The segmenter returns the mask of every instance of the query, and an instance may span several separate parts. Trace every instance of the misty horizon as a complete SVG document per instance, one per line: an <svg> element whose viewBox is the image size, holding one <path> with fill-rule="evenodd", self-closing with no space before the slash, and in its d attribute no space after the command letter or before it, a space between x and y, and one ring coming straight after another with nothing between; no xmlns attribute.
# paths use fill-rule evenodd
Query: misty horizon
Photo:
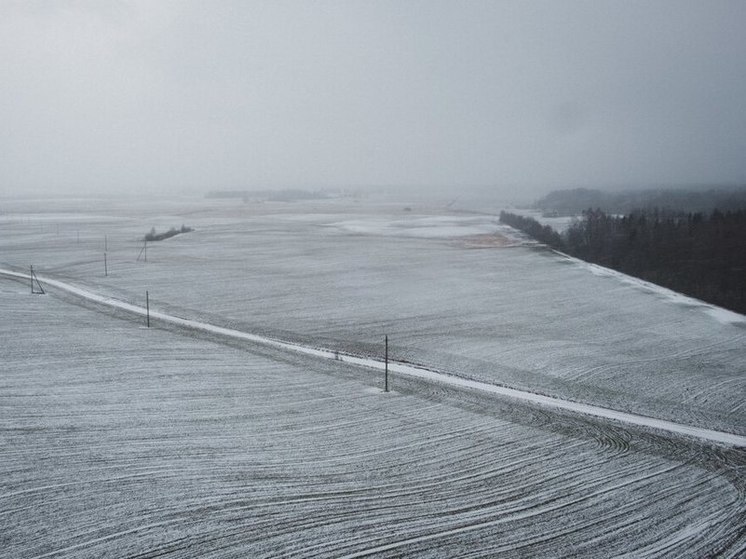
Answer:
<svg viewBox="0 0 746 559"><path fill-rule="evenodd" d="M746 38L741 29L746 7L742 2L500 2L315 2L133 2L3 2L0 6L0 64L3 70L0 109L5 134L0 135L0 197L89 195L204 194L213 190L348 189L439 195L475 193L530 201L556 189L698 188L733 187L746 185Z"/></svg>

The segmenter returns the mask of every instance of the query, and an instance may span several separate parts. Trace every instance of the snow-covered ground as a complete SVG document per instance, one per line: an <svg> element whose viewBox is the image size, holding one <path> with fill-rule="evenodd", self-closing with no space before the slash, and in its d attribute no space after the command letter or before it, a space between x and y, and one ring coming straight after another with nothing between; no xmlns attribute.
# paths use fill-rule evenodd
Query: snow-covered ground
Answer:
<svg viewBox="0 0 746 559"><path fill-rule="evenodd" d="M395 394L380 394L380 373L333 360L321 360L260 345L216 345L158 325L154 329L82 308L62 292L33 297L25 284L0 279L2 389L0 393L0 511L5 525L0 542L8 557L134 555L172 552L174 556L411 556L493 556L500 551L522 556L737 556L745 552L744 452L641 431L585 416L567 415L394 375ZM380 359L384 333L389 335L392 358L484 382L723 432L746 434L745 326L742 317L537 248L497 222L495 218L399 204L332 200L303 204L244 205L235 201L197 199L138 203L79 200L3 202L0 217L0 268L28 270L142 307L148 289L152 308L167 314L310 346ZM148 262L137 261L145 232L184 225L197 230L148 246ZM106 245L109 276L104 276L103 253Z"/></svg>
<svg viewBox="0 0 746 559"><path fill-rule="evenodd" d="M31 202L17 208L5 202L5 220L0 222L0 266L24 270L32 263L40 275L56 277L142 306L146 289L154 306L172 314L281 339L358 354L381 356L383 335L388 334L393 358L482 381L705 428L746 435L746 349L746 329L740 318L694 300L653 289L627 277L602 271L533 246L514 246L521 239L490 216L456 214L415 206L407 213L401 204L351 203L335 200L304 204L243 204L231 200L195 200L168 202L150 201L109 207L102 202L67 201L51 206L57 213L112 215L95 222L34 221ZM197 231L148 246L148 262L136 261L143 245L137 240L153 227L163 230L183 224ZM108 245L109 277L104 277L104 242ZM13 220L15 209L24 217Z"/></svg>
<svg viewBox="0 0 746 559"><path fill-rule="evenodd" d="M671 557L738 556L743 553L744 487L730 468L743 467L742 452L703 448L681 444L667 449L665 441L588 420L545 418L540 412L514 418L496 402L474 402L455 393L437 396L411 384L385 395L378 380L347 364L276 351L262 346L237 348L203 341L101 314L49 296L33 296L19 283L0 281L2 386L0 393L0 502L2 557L363 557L485 557L504 556L581 557Z"/></svg>
<svg viewBox="0 0 746 559"><path fill-rule="evenodd" d="M64 282L39 276L30 272L26 274L0 269L0 277L21 280L31 285L32 294L45 294L50 287L78 297L85 303L92 303L105 306L115 311L124 311L146 319L146 327L150 327L151 322L185 329L192 334L199 332L211 339L222 338L230 341L239 340L267 346L287 352L299 353L385 371L388 379L389 373L426 380L431 383L442 384L462 389L497 395L534 405L621 422L628 425L660 430L670 434L697 438L710 443L717 443L746 449L746 437L724 432L690 426L649 417L612 410L601 406L588 405L464 378L456 374L411 365L386 358L378 359L284 341L198 321L179 317L150 308L148 300L145 307L134 305L82 289ZM727 320L729 316L725 310L719 309L724 312L720 318ZM730 312L736 319L741 316Z"/></svg>

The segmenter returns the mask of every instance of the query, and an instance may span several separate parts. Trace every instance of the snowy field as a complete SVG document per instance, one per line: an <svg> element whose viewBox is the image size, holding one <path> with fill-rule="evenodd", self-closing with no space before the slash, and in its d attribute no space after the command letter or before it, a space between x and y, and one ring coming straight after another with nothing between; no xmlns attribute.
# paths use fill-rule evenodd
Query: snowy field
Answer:
<svg viewBox="0 0 746 559"><path fill-rule="evenodd" d="M311 204L243 204L238 201L195 200L113 206L103 202L69 201L45 206L54 212L39 213L39 204L5 203L0 218L0 267L26 270L31 263L39 274L68 281L142 306L148 289L153 307L178 315L283 339L357 354L381 355L383 336L389 334L392 357L478 380L723 431L746 435L746 317L729 313L531 246L514 246L522 241L490 216L455 214L416 206L404 213L403 206L330 200ZM159 232L184 223L197 231L148 245L148 262L136 261L143 244L137 241L154 226ZM103 256L106 241L109 276L105 278Z"/></svg>
<svg viewBox="0 0 746 559"><path fill-rule="evenodd" d="M588 421L543 418L539 411L514 416L498 402L472 401L462 395L428 393L427 387L407 385L402 392L383 394L366 372L341 364L251 348L228 347L109 317L53 298L29 295L20 283L0 282L2 357L0 503L3 529L0 542L3 557L301 557L420 556L425 557L558 556L701 557L717 554L736 557L743 552L744 488L736 475L744 457L733 451L710 448L711 459L703 458L701 449L683 444L667 449L665 441Z"/></svg>
<svg viewBox="0 0 746 559"><path fill-rule="evenodd" d="M670 557L739 556L745 552L744 451L646 431L393 376L394 394L381 394L379 372L250 344L214 343L155 323L150 330L126 315L85 304L64 293L33 297L25 284L0 279L0 449L0 557L88 557L437 556ZM380 357L384 333L390 336L392 357L469 378L727 432L746 434L745 319L537 248L489 216L370 202L323 201L312 204L248 204L197 199L141 203L68 200L53 203L3 201L0 212L0 267L26 270L31 263L38 273L142 306L148 289L152 307L179 316L342 352ZM142 236L153 227L160 231L184 224L197 230L148 247L148 262L138 261ZM103 254L106 243L109 277L104 276Z"/></svg>

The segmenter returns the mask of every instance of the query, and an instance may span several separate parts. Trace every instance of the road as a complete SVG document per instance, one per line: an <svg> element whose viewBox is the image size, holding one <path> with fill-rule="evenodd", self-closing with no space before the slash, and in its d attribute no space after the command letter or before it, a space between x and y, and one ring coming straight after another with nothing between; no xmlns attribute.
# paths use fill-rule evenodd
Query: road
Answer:
<svg viewBox="0 0 746 559"><path fill-rule="evenodd" d="M462 389L479 391L558 410L592 416L606 420L653 429L681 436L691 437L720 445L745 448L746 437L730 433L693 426L583 403L576 402L464 378L446 371L439 371L401 362L390 362L388 366L390 372ZM269 346L277 349L314 356L319 358L332 359L360 366L381 370L386 367L383 360L343 353L323 348L307 346L179 317L156 310L149 310L150 319L193 331ZM38 277L39 281L46 286L58 289L91 302L122 310L134 315L145 317L148 312L146 308L128 303L50 278ZM28 274L0 269L0 276L30 282Z"/></svg>

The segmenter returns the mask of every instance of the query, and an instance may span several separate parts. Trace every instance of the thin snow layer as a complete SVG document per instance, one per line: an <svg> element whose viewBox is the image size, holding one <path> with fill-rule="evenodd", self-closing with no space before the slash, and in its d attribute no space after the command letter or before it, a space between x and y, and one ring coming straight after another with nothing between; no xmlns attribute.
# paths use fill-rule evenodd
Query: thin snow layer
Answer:
<svg viewBox="0 0 746 559"><path fill-rule="evenodd" d="M367 218L330 223L330 226L348 232L362 234L424 238L441 239L477 235L492 234L505 229L495 218L490 216L468 217L447 215L439 216L412 216L408 219L396 218Z"/></svg>
<svg viewBox="0 0 746 559"><path fill-rule="evenodd" d="M145 308L112 299L52 279L35 277L35 281L69 292L87 300L124 310L145 317L148 322L152 319L229 338L239 339L271 346L275 348L392 372L461 388L505 396L518 400L553 408L665 431L671 433L699 438L707 441L746 448L746 437L717 431L689 426L658 419L555 398L463 378L457 376L397 362L389 362L347 354L327 349L310 347L192 320L185 319L150 309L149 305ZM29 281L32 277L0 269L0 276L13 277Z"/></svg>
<svg viewBox="0 0 746 559"><path fill-rule="evenodd" d="M746 325L746 316L720 307L715 306L652 283L597 264L589 263L562 253L557 253L595 275L615 278L622 282L651 292L666 298L672 302L692 306L701 307L705 313L723 324L729 324Z"/></svg>
<svg viewBox="0 0 746 559"><path fill-rule="evenodd" d="M429 399L403 393L384 394L351 373L347 364L257 349L254 353L143 327L49 297L31 296L19 283L0 281L0 363L0 503L2 556L15 558L182 557L489 557L500 556L567 557L737 557L746 550L742 529L746 508L739 478L725 475L729 467L743 467L743 452L709 450L717 460L701 463L703 449L676 447L662 455L656 447L664 442L586 421L575 423L581 433L569 436L473 409L465 401L454 407L452 398Z"/></svg>
<svg viewBox="0 0 746 559"><path fill-rule="evenodd" d="M405 221L449 228L444 211L402 213L401 206L394 209L362 203L268 204L255 205L213 200L116 206L105 211L93 202L89 213L129 217L96 224L60 223L41 228L22 222L0 224L0 267L26 271L31 263L39 275L58 279L142 307L148 289L152 306L168 314L304 345L380 359L384 334L388 334L392 359L477 381L718 431L746 435L746 373L746 325L735 320L720 321L721 311L691 299L671 296L622 275L589 273L589 267L541 248L526 246L477 250L461 238L421 238L395 233L391 223ZM145 263L141 238L152 227L161 230L184 223L196 231L149 245ZM386 235L353 233L333 225L346 222L369 223L374 230L386 222ZM108 241L108 277L104 276L104 249ZM81 205L64 207L64 211L81 213ZM471 216L456 214L454 223Z"/></svg>

